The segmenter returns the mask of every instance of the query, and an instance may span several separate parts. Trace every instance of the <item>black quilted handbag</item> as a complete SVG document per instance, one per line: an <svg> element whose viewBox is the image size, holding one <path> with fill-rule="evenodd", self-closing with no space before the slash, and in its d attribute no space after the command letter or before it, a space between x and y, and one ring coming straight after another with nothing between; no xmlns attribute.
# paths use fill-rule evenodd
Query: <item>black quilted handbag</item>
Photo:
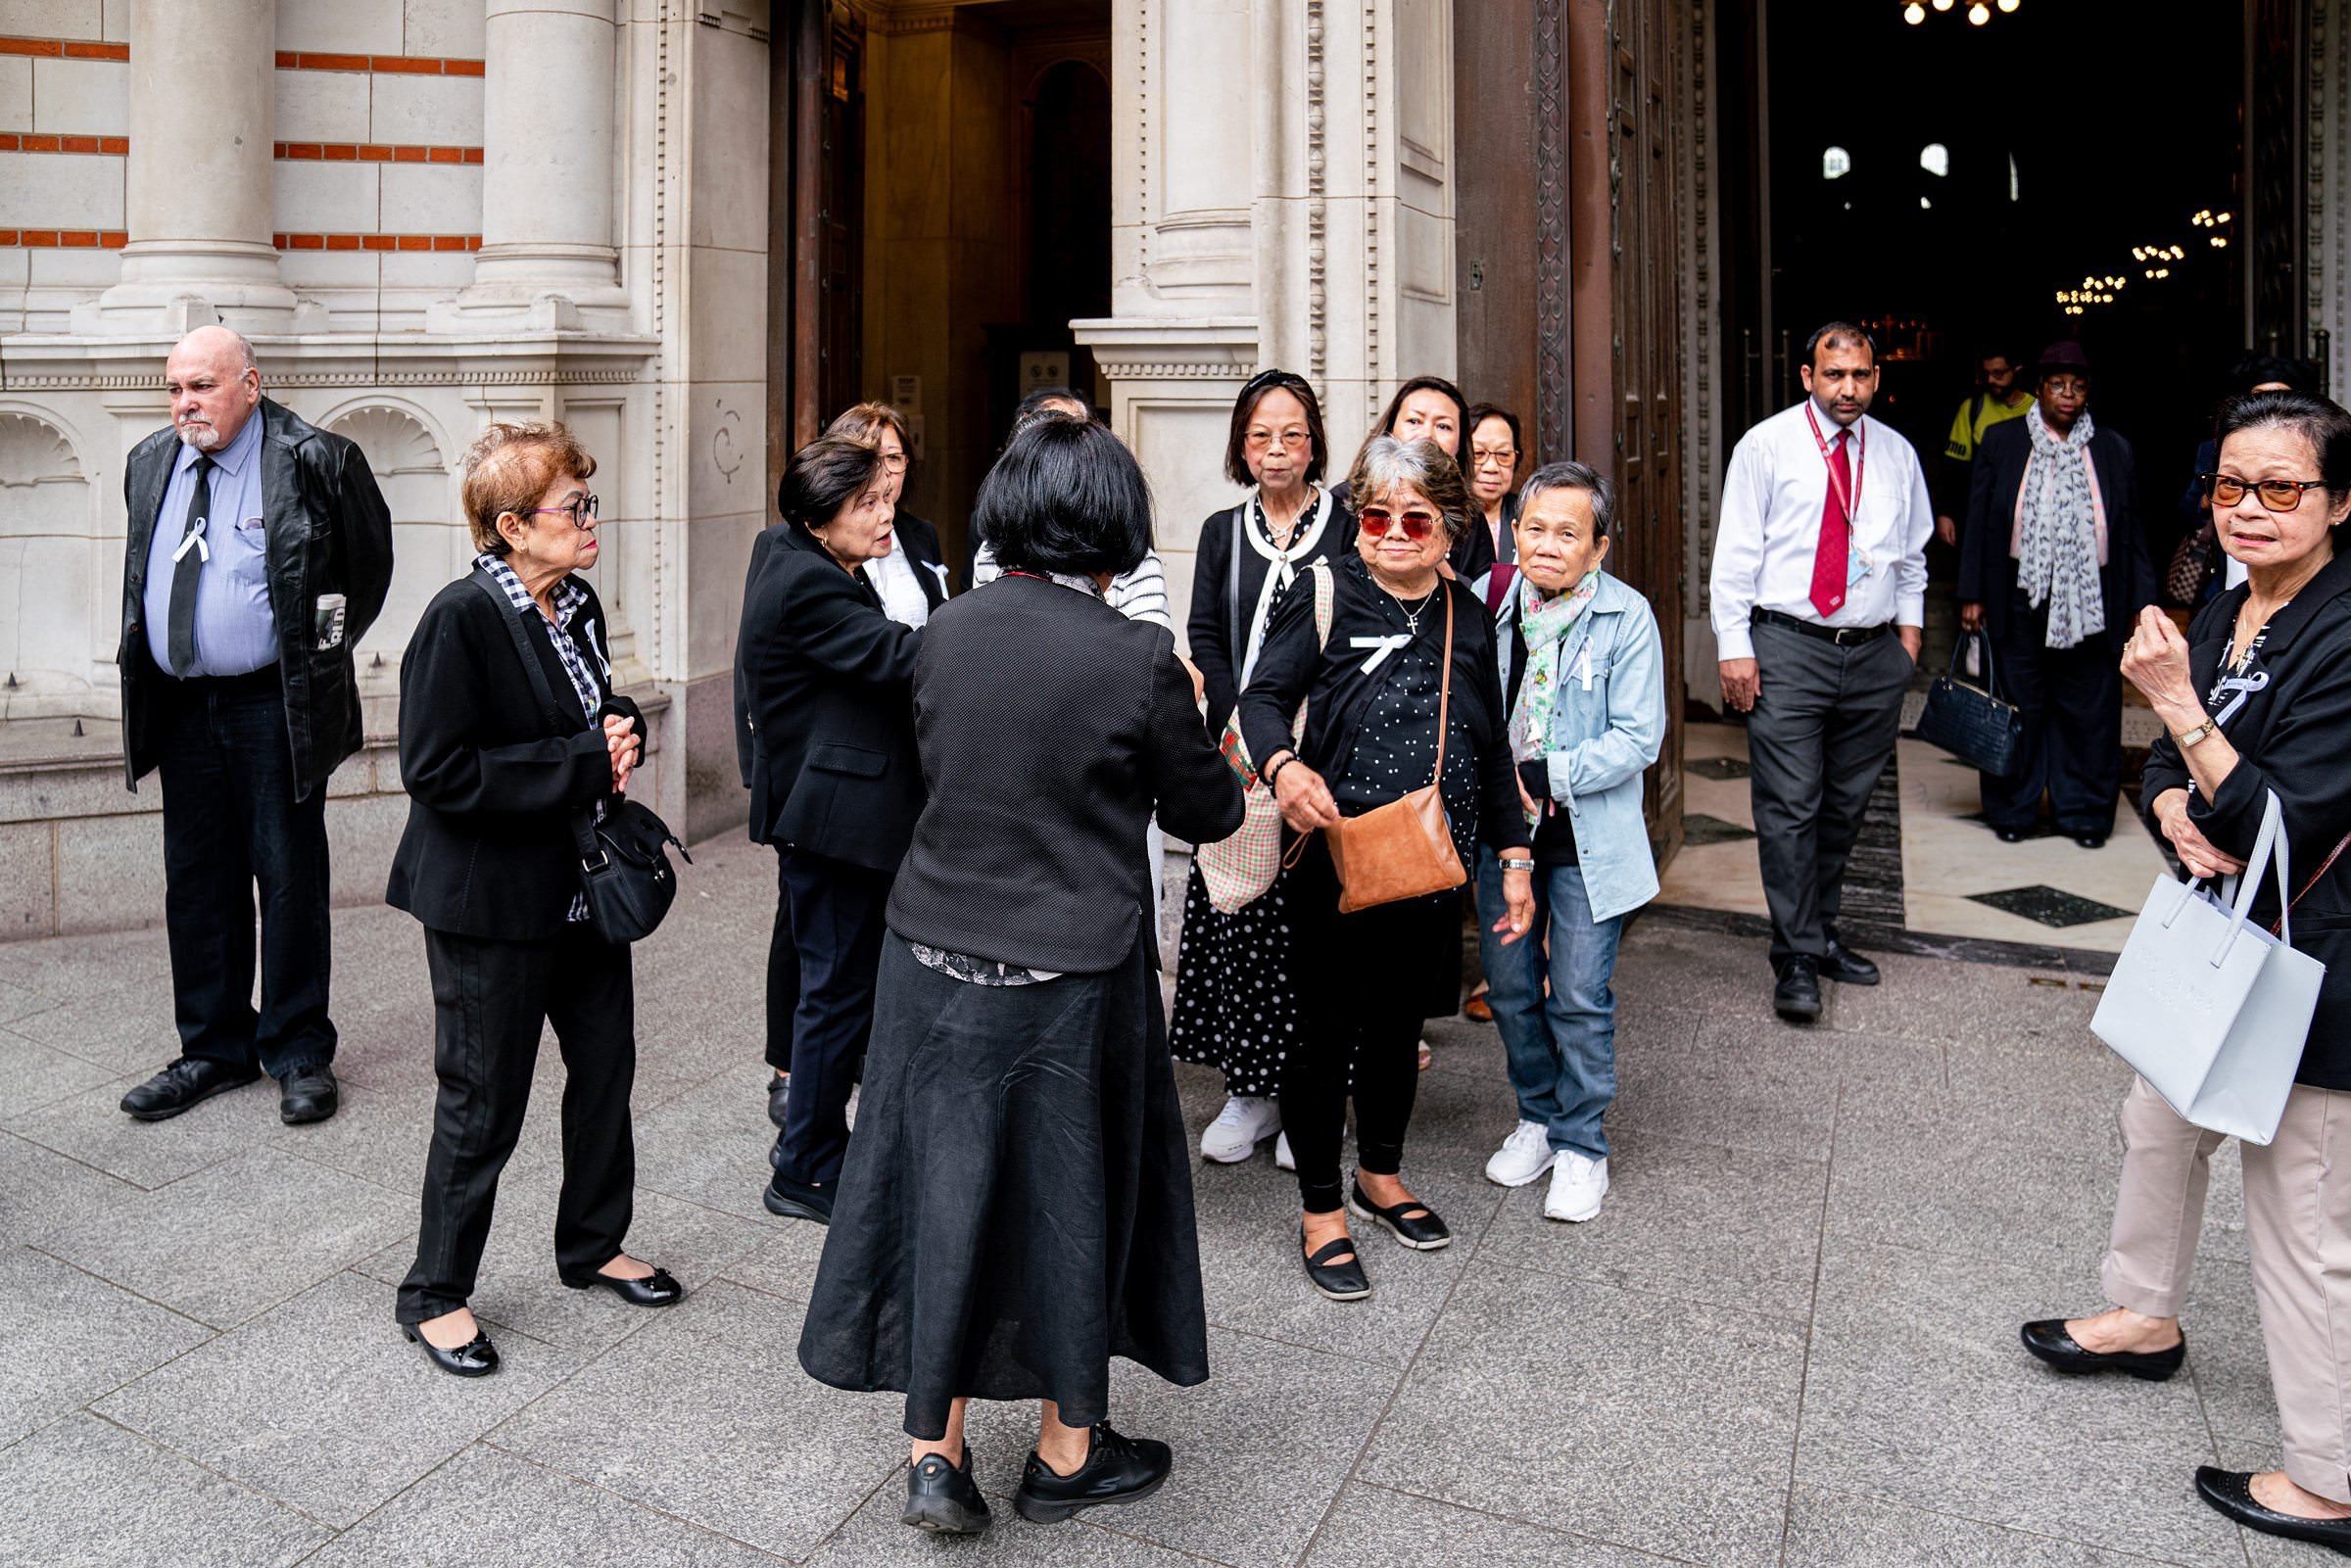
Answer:
<svg viewBox="0 0 2351 1568"><path fill-rule="evenodd" d="M1954 646L1948 670L1934 682L1915 731L1917 736L1996 779L2011 777L2019 765L2023 727L2018 707L1999 698L1991 639L1981 634L1973 634L1982 650L1985 686L1980 689L1959 679L1959 659L1968 640L1965 636Z"/></svg>

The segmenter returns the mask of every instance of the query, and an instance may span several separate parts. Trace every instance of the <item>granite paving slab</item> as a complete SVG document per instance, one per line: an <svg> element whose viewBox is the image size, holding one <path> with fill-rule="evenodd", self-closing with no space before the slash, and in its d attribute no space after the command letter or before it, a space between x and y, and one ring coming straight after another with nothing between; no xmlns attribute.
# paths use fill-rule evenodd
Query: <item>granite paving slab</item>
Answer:
<svg viewBox="0 0 2351 1568"><path fill-rule="evenodd" d="M2250 1265L2224 1259L2198 1258L2181 1321L2189 1346L2184 1374L2192 1379L2211 1431L2222 1440L2242 1439L2273 1443L2278 1442L2279 1417L2263 1337Z"/></svg>
<svg viewBox="0 0 2351 1568"><path fill-rule="evenodd" d="M214 1336L212 1328L144 1300L56 1259L22 1246L0 1246L0 1446L72 1411Z"/></svg>
<svg viewBox="0 0 2351 1568"><path fill-rule="evenodd" d="M773 1172L766 1160L777 1130L767 1117L765 1097L754 1061L742 1073L717 1075L634 1120L639 1184L716 1209L770 1223L785 1223L767 1214L760 1198Z"/></svg>
<svg viewBox="0 0 2351 1568"><path fill-rule="evenodd" d="M1345 1489L1301 1562L1302 1568L1420 1568L1433 1563L1476 1564L1480 1568L1651 1568L1685 1559L1662 1557L1357 1481Z"/></svg>
<svg viewBox="0 0 2351 1568"><path fill-rule="evenodd" d="M152 1067L54 1102L7 1121L6 1130L141 1188L155 1189L179 1180L266 1141L280 1127L277 1087L265 1078L208 1100L165 1121L136 1121L119 1108L123 1095L152 1075Z"/></svg>
<svg viewBox="0 0 2351 1568"><path fill-rule="evenodd" d="M1793 1494L1785 1559L1786 1568L1882 1568L1898 1562L1908 1568L2135 1568L2164 1559L2099 1548L2077 1542L2004 1528L1876 1497L1855 1497L1799 1485Z"/></svg>
<svg viewBox="0 0 2351 1568"><path fill-rule="evenodd" d="M109 1081L119 1075L105 1067L70 1053L57 1050L5 1027L0 1027L0 1120L14 1117Z"/></svg>
<svg viewBox="0 0 2351 1568"><path fill-rule="evenodd" d="M0 1243L26 1240L55 1228L61 1215L84 1212L110 1201L115 1195L139 1190L125 1181L13 1133L0 1131Z"/></svg>

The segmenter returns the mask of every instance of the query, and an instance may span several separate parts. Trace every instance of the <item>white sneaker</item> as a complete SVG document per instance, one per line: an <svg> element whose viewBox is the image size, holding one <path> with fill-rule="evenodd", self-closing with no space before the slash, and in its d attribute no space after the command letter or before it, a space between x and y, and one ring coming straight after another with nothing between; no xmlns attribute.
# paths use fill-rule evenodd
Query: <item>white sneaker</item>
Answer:
<svg viewBox="0 0 2351 1568"><path fill-rule="evenodd" d="M1279 1169L1295 1172L1297 1166L1285 1130L1277 1138L1275 1153L1275 1164Z"/></svg>
<svg viewBox="0 0 2351 1568"><path fill-rule="evenodd" d="M1496 1184L1513 1188L1528 1184L1554 1166L1555 1153L1548 1144L1548 1130L1543 1123L1521 1120L1485 1166L1485 1177Z"/></svg>
<svg viewBox="0 0 2351 1568"><path fill-rule="evenodd" d="M1560 1151L1553 1167L1552 1180L1543 1211L1546 1218L1573 1222L1585 1222L1597 1216L1609 1184L1607 1158L1594 1161L1574 1151Z"/></svg>
<svg viewBox="0 0 2351 1568"><path fill-rule="evenodd" d="M1271 1097L1229 1097L1220 1114L1204 1130L1199 1145L1203 1158L1216 1163L1239 1163L1251 1157L1258 1143L1280 1128L1278 1102Z"/></svg>

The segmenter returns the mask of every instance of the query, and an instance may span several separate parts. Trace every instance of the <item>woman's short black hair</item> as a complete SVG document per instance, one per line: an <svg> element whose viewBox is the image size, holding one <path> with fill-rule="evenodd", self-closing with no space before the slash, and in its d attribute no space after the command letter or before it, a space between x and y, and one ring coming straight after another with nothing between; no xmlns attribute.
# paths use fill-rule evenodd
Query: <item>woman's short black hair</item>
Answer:
<svg viewBox="0 0 2351 1568"><path fill-rule="evenodd" d="M1317 483L1324 476L1328 454L1323 422L1318 400L1310 384L1296 373L1271 367L1251 378L1236 396L1223 470L1232 483L1245 486L1253 483L1246 464L1246 433L1264 397L1275 390L1284 390L1296 397L1304 407L1311 453L1303 475L1307 483Z"/></svg>
<svg viewBox="0 0 2351 1568"><path fill-rule="evenodd" d="M1488 418L1498 418L1504 421L1511 433L1512 447L1520 458L1525 457L1522 430L1519 418L1511 410L1489 403L1481 403L1470 407L1463 421L1462 437L1463 446L1462 464L1465 474L1473 468L1474 460L1470 451L1470 444L1479 425Z"/></svg>
<svg viewBox="0 0 2351 1568"><path fill-rule="evenodd" d="M982 484L972 521L1003 570L1082 576L1132 571L1152 547L1152 498L1141 468L1124 443L1106 427L1090 420L1042 418L1018 431Z"/></svg>
<svg viewBox="0 0 2351 1568"><path fill-rule="evenodd" d="M2307 360L2263 354L2247 353L2233 364L2229 375L2232 395L2243 396L2264 383L2278 382L2294 391L2315 392L2318 386L2317 367Z"/></svg>
<svg viewBox="0 0 2351 1568"><path fill-rule="evenodd" d="M863 493L883 471L880 446L841 435L824 435L796 451L779 484L778 508L783 519L809 533L832 522L845 504Z"/></svg>
<svg viewBox="0 0 2351 1568"><path fill-rule="evenodd" d="M1074 404L1087 410L1086 417L1090 418L1092 405L1089 400L1073 389L1065 386L1048 386L1036 388L1025 396L1016 406L1007 440L1042 414L1059 411L1047 409L1047 404L1058 403Z"/></svg>
<svg viewBox="0 0 2351 1568"><path fill-rule="evenodd" d="M2331 498L2338 500L2351 491L2351 411L2316 393L2290 390L2251 393L2224 402L2215 428L2216 449L2234 433L2274 427L2292 431L2310 443L2322 478Z"/></svg>

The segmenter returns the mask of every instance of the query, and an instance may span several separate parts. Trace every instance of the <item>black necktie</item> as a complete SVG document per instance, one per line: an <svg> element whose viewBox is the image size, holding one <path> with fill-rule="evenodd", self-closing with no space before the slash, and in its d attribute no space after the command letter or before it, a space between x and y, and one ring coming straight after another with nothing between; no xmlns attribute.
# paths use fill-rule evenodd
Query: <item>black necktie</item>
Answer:
<svg viewBox="0 0 2351 1568"><path fill-rule="evenodd" d="M195 664L195 613L199 576L210 546L203 542L211 507L209 473L215 465L211 457L200 454L193 465L194 483L176 555L168 606L168 651L173 674L185 676Z"/></svg>

